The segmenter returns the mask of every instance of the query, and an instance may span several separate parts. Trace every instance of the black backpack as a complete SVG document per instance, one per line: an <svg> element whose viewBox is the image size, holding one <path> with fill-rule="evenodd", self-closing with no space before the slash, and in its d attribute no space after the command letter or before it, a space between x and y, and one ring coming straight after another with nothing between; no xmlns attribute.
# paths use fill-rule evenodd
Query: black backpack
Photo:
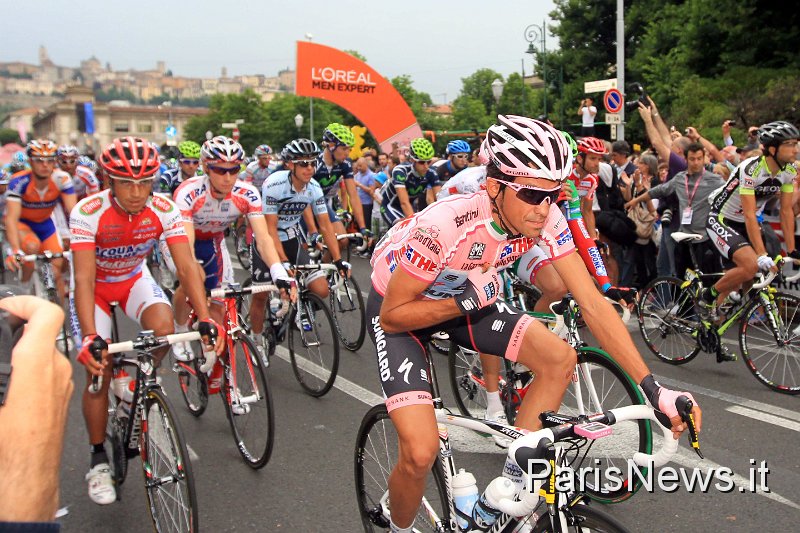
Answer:
<svg viewBox="0 0 800 533"><path fill-rule="evenodd" d="M598 175L598 186L595 193L597 197L599 207L601 211L613 210L618 211L624 211L624 199L621 194L619 187L620 181L616 168L612 165L612 181L611 186L607 186L601 177Z"/></svg>

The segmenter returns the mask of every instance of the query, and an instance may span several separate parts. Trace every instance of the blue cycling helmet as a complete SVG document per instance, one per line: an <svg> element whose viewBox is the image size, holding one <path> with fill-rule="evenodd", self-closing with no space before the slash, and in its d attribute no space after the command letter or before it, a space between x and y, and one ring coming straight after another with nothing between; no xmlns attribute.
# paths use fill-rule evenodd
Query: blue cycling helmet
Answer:
<svg viewBox="0 0 800 533"><path fill-rule="evenodd" d="M451 141L447 144L446 151L447 155L451 155L459 153L466 153L468 154L472 151L469 145L466 141L460 140Z"/></svg>

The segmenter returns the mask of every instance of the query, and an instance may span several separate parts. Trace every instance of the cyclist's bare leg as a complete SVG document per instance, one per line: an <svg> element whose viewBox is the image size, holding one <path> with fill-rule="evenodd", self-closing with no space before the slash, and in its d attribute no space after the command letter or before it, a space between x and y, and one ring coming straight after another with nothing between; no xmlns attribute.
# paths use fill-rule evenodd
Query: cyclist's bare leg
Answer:
<svg viewBox="0 0 800 533"><path fill-rule="evenodd" d="M487 393L494 393L499 391L499 379L502 366L502 360L498 357L491 355L480 353L480 359L485 385L485 389Z"/></svg>
<svg viewBox="0 0 800 533"><path fill-rule="evenodd" d="M398 461L389 477L388 486L392 520L397 527L406 528L412 524L423 495L427 477L436 458L439 448L437 424L432 405L411 405L395 409L389 414L398 434Z"/></svg>
<svg viewBox="0 0 800 533"><path fill-rule="evenodd" d="M266 306L269 293L259 293L253 294L251 298L250 311L250 323L252 331L254 335L259 335L263 332L264 322L266 314Z"/></svg>
<svg viewBox="0 0 800 533"><path fill-rule="evenodd" d="M308 284L308 288L314 293L324 300L328 299L329 293L329 289L328 282L326 277L319 277L313 281Z"/></svg>
<svg viewBox="0 0 800 533"><path fill-rule="evenodd" d="M183 285L179 285L176 289L172 300L173 302L174 323L181 325L187 325L191 308L186 295ZM200 271L200 279L203 280L207 277L205 273L202 269L202 266L198 264L197 267Z"/></svg>
<svg viewBox="0 0 800 533"><path fill-rule="evenodd" d="M533 311L543 313L550 313L550 304L560 301L567 292L567 289L554 267L550 264L546 264L539 269L536 273L534 283L536 287L542 291L542 295L535 305Z"/></svg>
<svg viewBox="0 0 800 533"><path fill-rule="evenodd" d="M156 336L162 336L174 333L174 329L172 308L168 305L164 303L156 303L144 309L141 316L141 325L144 330L152 330ZM153 351L154 363L157 368L169 349L169 345Z"/></svg>
<svg viewBox="0 0 800 533"><path fill-rule="evenodd" d="M103 375L101 390L96 393L90 393L88 389L92 381L92 375L86 370L86 384L83 391L82 402L82 409L89 437L90 443L94 445L103 443L105 439L108 411L108 388L112 379L112 374L111 355L107 354L104 360L106 364Z"/></svg>
<svg viewBox="0 0 800 533"><path fill-rule="evenodd" d="M577 359L575 349L551 332L540 322L534 321L527 328L517 361L529 368L536 376L522 403L515 422L517 426L533 430L540 428L539 413L548 410L557 411L574 371Z"/></svg>
<svg viewBox="0 0 800 533"><path fill-rule="evenodd" d="M736 290L742 285L752 281L758 271L757 258L755 251L751 246L745 246L734 252L732 259L737 266L727 271L714 285L719 294L718 298L718 302L723 302L730 292Z"/></svg>

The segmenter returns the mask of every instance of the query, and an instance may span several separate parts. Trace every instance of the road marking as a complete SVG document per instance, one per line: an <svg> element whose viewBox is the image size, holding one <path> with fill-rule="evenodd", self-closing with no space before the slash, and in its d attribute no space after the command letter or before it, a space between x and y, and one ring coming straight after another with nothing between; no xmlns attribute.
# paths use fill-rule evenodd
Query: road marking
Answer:
<svg viewBox="0 0 800 533"><path fill-rule="evenodd" d="M800 413L765 403L739 396L706 388L701 386L669 378L658 377L658 381L663 385L666 385L676 390L683 390L691 392L693 394L701 394L707 396L736 405L746 407L778 416L786 418L792 421L800 423Z"/></svg>
<svg viewBox="0 0 800 533"><path fill-rule="evenodd" d="M763 422L786 428L795 431L800 432L800 423L795 421L752 409L736 405L725 408L726 411L744 416Z"/></svg>
<svg viewBox="0 0 800 533"><path fill-rule="evenodd" d="M454 426L447 426L451 441L451 445L455 450L468 453L500 454L504 455L506 451L498 447L490 437L485 437L465 428ZM384 402L384 398L337 374L333 387L371 407ZM329 373L316 364L304 359L300 359L299 364L302 369L321 379L325 378ZM276 346L276 355L290 364L290 358L288 349L282 346Z"/></svg>
<svg viewBox="0 0 800 533"><path fill-rule="evenodd" d="M194 463L199 461L199 456L193 448L187 443L186 445L190 461Z"/></svg>

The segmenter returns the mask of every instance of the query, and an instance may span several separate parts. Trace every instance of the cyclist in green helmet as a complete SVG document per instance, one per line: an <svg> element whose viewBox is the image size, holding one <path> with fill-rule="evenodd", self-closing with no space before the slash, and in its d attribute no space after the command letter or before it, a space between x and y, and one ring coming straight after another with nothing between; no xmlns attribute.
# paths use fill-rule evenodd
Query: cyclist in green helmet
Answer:
<svg viewBox="0 0 800 533"><path fill-rule="evenodd" d="M182 182L198 175L201 148L199 144L193 141L186 140L180 143L177 148L180 154L177 167L168 169L162 173L155 186L155 191L166 195L172 198L174 192Z"/></svg>
<svg viewBox="0 0 800 533"><path fill-rule="evenodd" d="M318 156L316 171L313 177L322 188L328 211L328 216L337 234L345 234L346 230L341 220L337 215L333 200L341 190L341 181L343 180L345 191L356 222L361 233L366 237L370 237L371 233L366 226L364 218L362 205L357 193L351 160L349 158L350 151L355 143L355 137L352 131L347 126L337 123L330 123L323 132L322 153ZM339 241L340 248L345 249L348 245L348 240ZM312 233L316 232L316 228L307 228ZM347 205L343 200L341 205Z"/></svg>
<svg viewBox="0 0 800 533"><path fill-rule="evenodd" d="M436 152L431 142L423 138L417 138L412 140L407 151L407 161L395 166L390 179L385 187L381 209L381 214L389 226L393 225L399 220L413 215L415 211L412 204L415 201L420 202L425 201L427 205L433 203L437 194L442 187L437 174L430 166Z"/></svg>

